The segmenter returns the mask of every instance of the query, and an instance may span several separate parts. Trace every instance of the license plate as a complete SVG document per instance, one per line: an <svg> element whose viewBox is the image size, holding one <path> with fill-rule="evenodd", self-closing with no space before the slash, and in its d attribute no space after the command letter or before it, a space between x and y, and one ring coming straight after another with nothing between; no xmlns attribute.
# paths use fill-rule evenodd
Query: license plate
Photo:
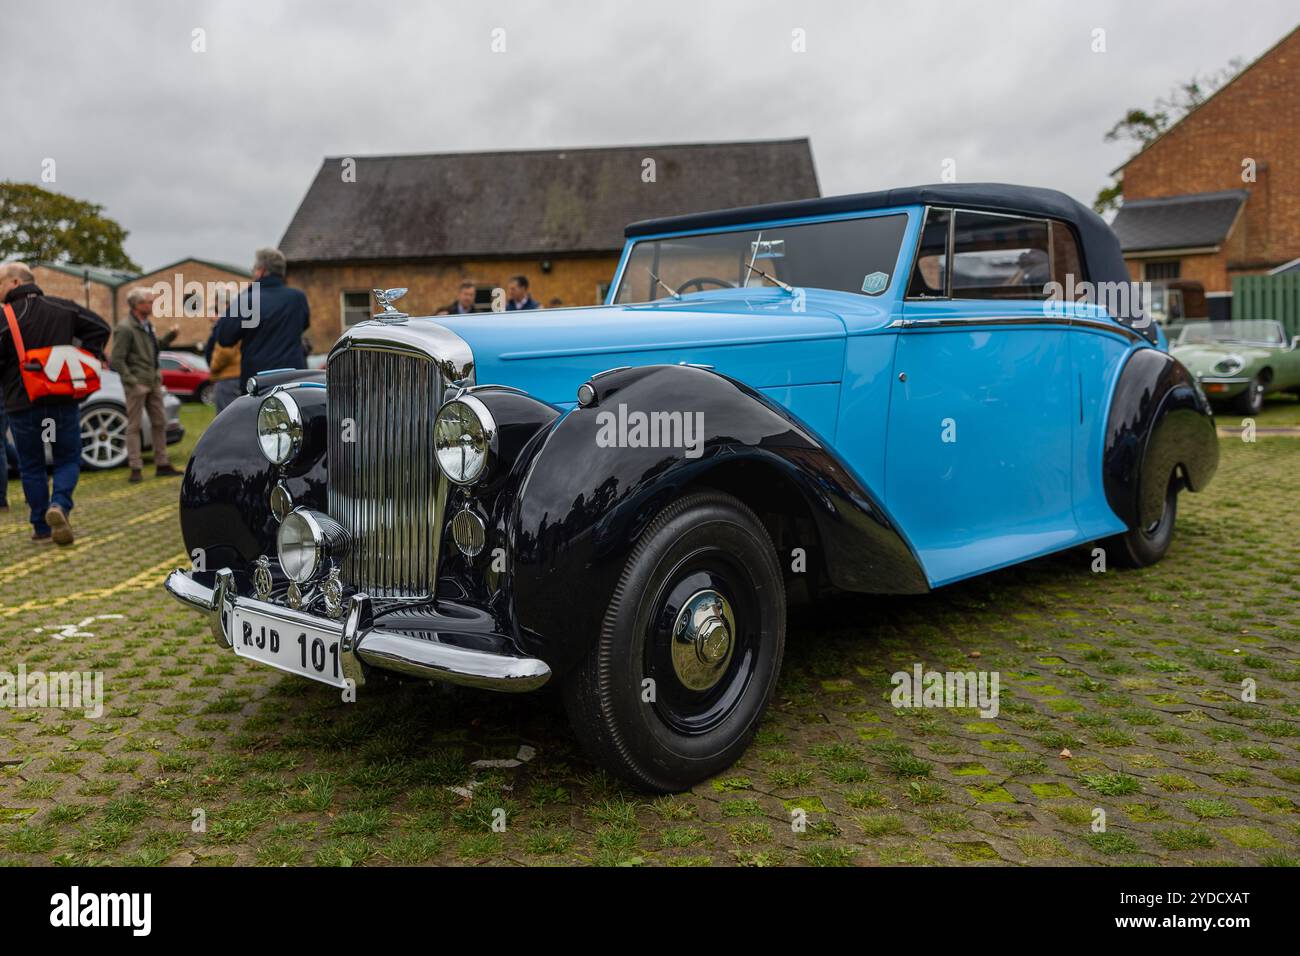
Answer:
<svg viewBox="0 0 1300 956"><path fill-rule="evenodd" d="M234 651L239 655L291 673L338 687L347 687L340 663L340 635L338 631L264 613L238 605L232 610L230 634Z"/></svg>

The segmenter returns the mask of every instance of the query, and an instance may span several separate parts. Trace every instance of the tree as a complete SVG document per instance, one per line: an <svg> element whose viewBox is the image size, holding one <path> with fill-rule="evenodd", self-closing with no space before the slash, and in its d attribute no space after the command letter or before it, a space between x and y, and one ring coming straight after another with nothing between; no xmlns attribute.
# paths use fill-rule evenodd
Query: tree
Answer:
<svg viewBox="0 0 1300 956"><path fill-rule="evenodd" d="M1151 110L1131 108L1104 136L1106 142L1127 141L1133 142L1140 152L1188 113L1206 101L1240 72L1245 62L1237 56L1218 72L1201 77L1194 77L1176 87L1166 96L1157 99ZM1122 181L1116 178L1110 185L1100 190L1094 204L1094 208L1099 214L1116 208L1122 203Z"/></svg>
<svg viewBox="0 0 1300 956"><path fill-rule="evenodd" d="M45 261L138 271L139 267L126 255L122 245L128 233L115 221L103 215L103 206L48 191L36 185L4 181L0 183L0 260Z"/></svg>

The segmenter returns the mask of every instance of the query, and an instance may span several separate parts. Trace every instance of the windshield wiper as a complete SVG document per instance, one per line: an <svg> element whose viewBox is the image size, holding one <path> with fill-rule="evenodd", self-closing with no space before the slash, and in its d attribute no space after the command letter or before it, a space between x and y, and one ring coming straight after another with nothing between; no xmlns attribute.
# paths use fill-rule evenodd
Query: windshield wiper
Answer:
<svg viewBox="0 0 1300 956"><path fill-rule="evenodd" d="M752 260L749 267L750 272L756 273L774 283L789 294L794 295L796 292L795 288L781 280L759 268L753 265Z"/></svg>
<svg viewBox="0 0 1300 956"><path fill-rule="evenodd" d="M756 266L755 263L763 232L759 232L757 237L752 246L751 258L747 266L745 277L741 287L747 287L750 275L756 272L761 276L769 280L791 295L795 295L795 289L786 283Z"/></svg>
<svg viewBox="0 0 1300 956"><path fill-rule="evenodd" d="M669 286L647 265L646 270L659 286L663 287L675 300L681 300L682 296L675 290Z"/></svg>

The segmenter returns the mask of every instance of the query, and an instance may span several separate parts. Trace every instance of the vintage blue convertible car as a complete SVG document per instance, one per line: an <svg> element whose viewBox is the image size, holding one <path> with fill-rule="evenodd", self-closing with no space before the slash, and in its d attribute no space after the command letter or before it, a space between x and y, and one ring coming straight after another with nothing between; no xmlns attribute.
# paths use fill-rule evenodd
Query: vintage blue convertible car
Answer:
<svg viewBox="0 0 1300 956"><path fill-rule="evenodd" d="M1113 563L1152 564L1170 547L1179 491L1203 489L1218 465L1214 428L1205 397L1138 309L1115 308L1082 291L1129 282L1116 238L1096 215L1056 191L989 185L944 185L707 213L633 225L606 305L550 311L410 319L391 308L347 331L331 351L326 371L260 374L200 439L181 488L181 521L195 568L170 575L167 590L210 615L216 643L238 655L347 689L376 669L506 691L559 683L578 739L607 768L648 790L677 791L727 767L750 741L779 676L789 603L839 591L914 594L1084 543L1101 541Z"/></svg>

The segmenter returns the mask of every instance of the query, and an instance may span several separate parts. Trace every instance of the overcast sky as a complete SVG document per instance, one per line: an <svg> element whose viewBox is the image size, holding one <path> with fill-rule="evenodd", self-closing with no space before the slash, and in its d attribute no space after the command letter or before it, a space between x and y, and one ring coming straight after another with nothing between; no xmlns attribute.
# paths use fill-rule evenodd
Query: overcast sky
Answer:
<svg viewBox="0 0 1300 956"><path fill-rule="evenodd" d="M951 157L960 181L996 180L1057 187L1088 203L1129 150L1103 141L1104 132L1131 106L1146 106L1185 78L1218 70L1236 55L1251 60L1300 22L1295 0L1060 2L1049 0L958 2L741 2L734 0L567 2L284 2L277 0L206 2L82 2L41 0L5 14L0 70L5 120L0 137L0 178L40 183L43 159L54 158L57 181L47 187L100 204L130 232L126 250L146 270L191 255L248 265L253 248L278 241L324 156L809 137L824 195L935 181ZM794 30L805 30L806 53L791 50ZM193 52L195 28L205 31L206 52ZM1092 52L1097 28L1105 29L1105 53ZM504 29L505 52L492 52L496 28Z"/></svg>

